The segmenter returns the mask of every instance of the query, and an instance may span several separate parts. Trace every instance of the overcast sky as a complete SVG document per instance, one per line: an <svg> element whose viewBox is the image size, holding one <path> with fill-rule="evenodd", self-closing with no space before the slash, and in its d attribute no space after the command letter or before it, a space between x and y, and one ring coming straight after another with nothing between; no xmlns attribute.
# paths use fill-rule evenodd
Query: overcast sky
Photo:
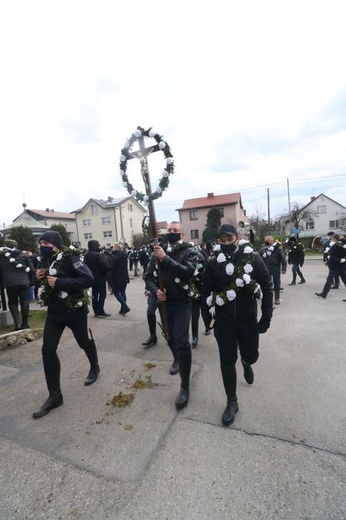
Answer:
<svg viewBox="0 0 346 520"><path fill-rule="evenodd" d="M138 125L146 128L153 127L169 144L175 160L175 173L171 176L169 188L155 204L157 220L174 220L185 199L240 191L246 214L267 213L268 193L272 217L288 210L288 200L302 204L322 192L346 207L346 69L345 64L346 32L343 0L238 1L170 0L152 1L91 0L8 0L0 6L0 172L0 226L8 224L22 212L23 201L30 208L71 212L81 207L91 198L122 197L128 195L120 179L118 163L121 149ZM163 155L160 151L148 158L153 189L157 186L164 164ZM136 189L145 191L138 174L139 163L132 160L129 175Z"/></svg>

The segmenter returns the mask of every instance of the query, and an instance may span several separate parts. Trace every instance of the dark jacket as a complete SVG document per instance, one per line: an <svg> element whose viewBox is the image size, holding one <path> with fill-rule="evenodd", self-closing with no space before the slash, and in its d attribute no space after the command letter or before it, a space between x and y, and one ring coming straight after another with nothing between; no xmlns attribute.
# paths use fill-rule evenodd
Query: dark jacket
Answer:
<svg viewBox="0 0 346 520"><path fill-rule="evenodd" d="M268 269L270 273L281 270L286 272L287 267L287 263L285 254L282 248L279 244L279 242L274 242L273 246L269 246L265 245L260 249L259 254L262 258Z"/></svg>
<svg viewBox="0 0 346 520"><path fill-rule="evenodd" d="M77 319L88 314L89 310L85 303L79 307L69 309L64 301L60 296L60 292L65 292L75 301L81 301L84 295L84 290L90 288L94 283L94 278L90 269L84 263L78 255L70 254L63 255L61 261L57 260L55 265L54 261L58 255L52 258L50 268L53 275L58 277L48 302L48 306L47 317L56 322L62 322ZM39 264L39 268L41 267L46 268L45 264ZM56 267L60 272L53 273ZM45 286L41 284L41 288Z"/></svg>
<svg viewBox="0 0 346 520"><path fill-rule="evenodd" d="M172 252L166 251L166 255L161 262L162 278L163 286L167 294L166 304L188 301L192 299L189 288L189 283L197 267L197 250L191 245L184 242L176 249L174 247ZM158 284L156 258L153 254L144 277L146 289L152 293L156 294L159 287Z"/></svg>
<svg viewBox="0 0 346 520"><path fill-rule="evenodd" d="M289 244L288 257L288 263L294 265L298 265L303 266L304 262L305 256L304 246L299 242L297 242Z"/></svg>
<svg viewBox="0 0 346 520"><path fill-rule="evenodd" d="M339 271L343 271L346 267L346 261L345 263L346 255L346 245L339 241L325 250L324 257L325 262L331 270Z"/></svg>
<svg viewBox="0 0 346 520"><path fill-rule="evenodd" d="M127 285L130 281L128 271L128 254L123 250L118 250L116 251L112 251L111 258L111 279L112 285Z"/></svg>
<svg viewBox="0 0 346 520"><path fill-rule="evenodd" d="M89 267L93 274L96 284L98 284L106 281L107 277L107 272L110 268L109 261L107 255L95 250L90 249L84 256L84 263Z"/></svg>
<svg viewBox="0 0 346 520"><path fill-rule="evenodd" d="M238 291L235 300L227 301L223 306L215 305L215 312L218 317L224 317L233 321L245 322L257 317L257 299L251 291L245 288ZM263 296L261 303L262 316L265 320L270 322L272 316L273 300L271 277L267 268L262 259L258 253L253 253L253 271L249 273L252 279L260 285ZM218 293L229 289L231 284L234 280L234 275L228 275L225 269L225 265L218 262L216 257L211 257L207 263L203 280L204 286L207 294ZM241 264L243 260L244 250L245 246L239 246L239 249L231 257L231 261L235 268Z"/></svg>
<svg viewBox="0 0 346 520"><path fill-rule="evenodd" d="M12 249L4 247L0 249L0 261L1 283L1 287L9 287L23 285L31 286L31 278L35 270L33 265L28 256L17 249Z"/></svg>

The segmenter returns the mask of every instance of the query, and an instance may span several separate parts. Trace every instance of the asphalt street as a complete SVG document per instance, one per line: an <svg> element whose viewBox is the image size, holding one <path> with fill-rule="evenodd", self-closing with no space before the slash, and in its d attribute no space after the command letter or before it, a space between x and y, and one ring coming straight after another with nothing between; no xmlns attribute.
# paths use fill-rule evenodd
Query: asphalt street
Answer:
<svg viewBox="0 0 346 520"><path fill-rule="evenodd" d="M346 351L344 327L346 289L331 290L326 300L313 295L322 290L327 272L320 259L306 259L303 269L307 284L290 286L290 269L282 278L281 304L276 306L270 330L261 337L260 358L254 366L255 380L252 386L246 385L239 360L237 364L239 411L233 425L227 429L221 425L221 416L226 402L220 374L217 346L213 335L206 336L201 322L198 348L193 350L191 395L188 407L178 413L173 404L179 388L179 376L170 376L171 354L162 336L156 346L145 349L141 344L148 336L144 287L142 277L131 278L127 293L131 310L125 317L118 314L120 306L112 295L107 296L106 311L112 314L111 318L97 319L90 313L89 324L98 348L101 372L96 383L86 388L83 383L88 371L88 363L69 330L65 331L58 351L62 367L61 383L65 404L39 420L32 420L32 412L38 409L47 396L41 360L41 340L0 352L0 520L104 520L108 519L211 520L339 520L346 519Z"/></svg>

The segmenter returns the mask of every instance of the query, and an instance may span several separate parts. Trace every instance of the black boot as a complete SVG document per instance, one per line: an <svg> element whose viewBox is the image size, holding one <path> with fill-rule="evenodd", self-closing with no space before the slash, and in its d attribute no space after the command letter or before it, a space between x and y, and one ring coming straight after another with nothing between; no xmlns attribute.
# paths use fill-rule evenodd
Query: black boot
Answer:
<svg viewBox="0 0 346 520"><path fill-rule="evenodd" d="M10 305L9 308L10 311L14 322L15 327L14 331L23 329L22 328L19 313L17 305Z"/></svg>
<svg viewBox="0 0 346 520"><path fill-rule="evenodd" d="M28 325L29 309L29 303L27 303L21 307L22 323L22 329L26 329L30 328L29 323Z"/></svg>
<svg viewBox="0 0 346 520"><path fill-rule="evenodd" d="M222 418L222 424L225 426L230 426L234 421L235 415L238 411L239 410L237 398L238 397L234 396L233 397L227 400L227 405L223 413Z"/></svg>
<svg viewBox="0 0 346 520"><path fill-rule="evenodd" d="M128 307L126 303L123 305L123 312L122 314L124 315L128 313L128 311L129 313L131 309Z"/></svg>
<svg viewBox="0 0 346 520"><path fill-rule="evenodd" d="M90 369L87 377L84 383L85 386L88 386L94 383L97 379L100 372L100 368L98 362L98 357L95 342L92 335L91 329L89 329L89 334L90 332L91 338L88 344L84 349L90 364Z"/></svg>
<svg viewBox="0 0 346 520"><path fill-rule="evenodd" d="M177 374L178 372L178 366L177 351L174 342L171 340L168 341L168 346L170 349L173 355L173 362L170 368L170 374L173 375Z"/></svg>
<svg viewBox="0 0 346 520"><path fill-rule="evenodd" d="M33 413L32 417L35 419L42 417L47 414L52 410L62 405L63 403L63 396L62 396L60 388L50 393L50 394L48 398L38 411Z"/></svg>
<svg viewBox="0 0 346 520"><path fill-rule="evenodd" d="M96 382L97 379L100 372L100 368L99 365L97 365L95 366L90 368L90 370L86 379L84 383L85 386L88 386Z"/></svg>
<svg viewBox="0 0 346 520"><path fill-rule="evenodd" d="M158 344L157 343L157 336L155 335L150 335L150 336L146 341L142 343L142 345L147 347Z"/></svg>
<svg viewBox="0 0 346 520"><path fill-rule="evenodd" d="M253 384L254 379L254 375L253 370L250 364L246 363L242 358L241 360L244 370L244 378L246 382L250 385Z"/></svg>
<svg viewBox="0 0 346 520"><path fill-rule="evenodd" d="M176 408L179 410L187 406L189 398L189 389L191 366L192 359L191 355L191 351L183 354L179 353L178 360L179 372L181 379L181 385L180 390L176 399L175 404Z"/></svg>
<svg viewBox="0 0 346 520"><path fill-rule="evenodd" d="M275 295L275 305L280 305L280 289L274 291Z"/></svg>

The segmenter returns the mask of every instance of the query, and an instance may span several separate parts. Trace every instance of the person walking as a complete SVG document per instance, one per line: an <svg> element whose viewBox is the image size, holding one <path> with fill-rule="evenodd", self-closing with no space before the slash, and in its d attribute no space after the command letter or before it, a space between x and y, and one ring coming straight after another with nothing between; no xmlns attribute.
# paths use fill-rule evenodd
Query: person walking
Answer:
<svg viewBox="0 0 346 520"><path fill-rule="evenodd" d="M259 254L262 258L267 267L272 279L274 289L275 305L280 305L280 296L281 278L281 274L285 275L287 268L287 262L285 252L281 246L279 241L274 240L274 236L266 236L265 239L265 243L259 251Z"/></svg>
<svg viewBox="0 0 346 520"><path fill-rule="evenodd" d="M207 294L207 302L213 313L215 319L214 330L214 335L218 344L220 360L221 374L227 399L227 405L222 416L222 424L229 427L234 421L235 415L239 409L237 395L237 379L236 364L239 348L245 381L251 385L254 381L254 373L251 365L257 362L259 355L259 334L265 333L269 329L273 311L273 295L271 277L267 268L260 255L247 243L239 244L239 236L235 227L230 224L222 224L217 230L217 238L220 246L215 252L215 256L208 261L203 279L204 286ZM261 297L261 318L257 320L257 299Z"/></svg>
<svg viewBox="0 0 346 520"><path fill-rule="evenodd" d="M30 328L28 321L29 313L29 301L28 297L32 276L35 271L34 267L26 253L16 248L17 244L15 240L8 239L4 241L5 246L0 248L0 286L6 289L9 308L14 324L14 331Z"/></svg>
<svg viewBox="0 0 346 520"><path fill-rule="evenodd" d="M106 254L100 252L100 243L96 240L90 240L88 243L88 251L84 256L84 262L90 269L94 277L95 282L92 288L92 306L95 317L100 318L110 317L112 315L105 312L104 307L107 291L107 276L110 266L108 258Z"/></svg>
<svg viewBox="0 0 346 520"><path fill-rule="evenodd" d="M146 287L150 292L155 294L161 306L161 313L163 302L167 313L167 321L169 337L168 344L177 363L181 381L180 390L175 401L175 406L179 410L187 406L189 398L190 376L192 359L189 332L192 309L192 300L190 283L197 266L197 251L192 245L183 240L184 234L182 224L173 220L167 227L166 237L168 244L166 251L160 245L154 245L154 256L161 267L163 288L159 288L157 270L151 269L149 264L146 275Z"/></svg>
<svg viewBox="0 0 346 520"><path fill-rule="evenodd" d="M328 251L325 251L325 262L329 270L327 278L325 284L321 293L315 293L315 295L321 297L325 299L327 296L335 279L341 279L346 287L346 244L342 242L339 234L335 234L331 236L330 246Z"/></svg>
<svg viewBox="0 0 346 520"><path fill-rule="evenodd" d="M306 281L300 268L303 266L305 258L305 253L303 244L297 241L296 236L290 236L287 242L288 248L288 264L292 266L292 276L293 274L292 282L288 285L292 286L296 285L296 281L297 275L301 278L299 284L303 284L307 282Z"/></svg>
<svg viewBox="0 0 346 520"><path fill-rule="evenodd" d="M32 413L34 419L41 418L63 404L63 396L61 391L60 378L61 368L57 350L63 331L67 327L71 330L79 346L85 353L90 364L89 372L83 385L88 386L96 382L100 371L97 352L94 340L88 336L88 325L87 321L89 297L87 291L94 283L94 279L89 267L84 264L75 248L63 247L61 236L58 232L49 230L42 234L39 239L40 251L39 265L35 275L40 282L38 295L41 305L47 306L47 314L43 334L42 354L44 373L49 394L48 398L37 412Z"/></svg>
<svg viewBox="0 0 346 520"><path fill-rule="evenodd" d="M131 311L126 302L127 302L126 288L128 283L130 282L128 270L128 255L124 249L121 243L118 242L113 245L111 259L111 274L112 292L115 297L119 302L122 305L118 314L125 315Z"/></svg>

